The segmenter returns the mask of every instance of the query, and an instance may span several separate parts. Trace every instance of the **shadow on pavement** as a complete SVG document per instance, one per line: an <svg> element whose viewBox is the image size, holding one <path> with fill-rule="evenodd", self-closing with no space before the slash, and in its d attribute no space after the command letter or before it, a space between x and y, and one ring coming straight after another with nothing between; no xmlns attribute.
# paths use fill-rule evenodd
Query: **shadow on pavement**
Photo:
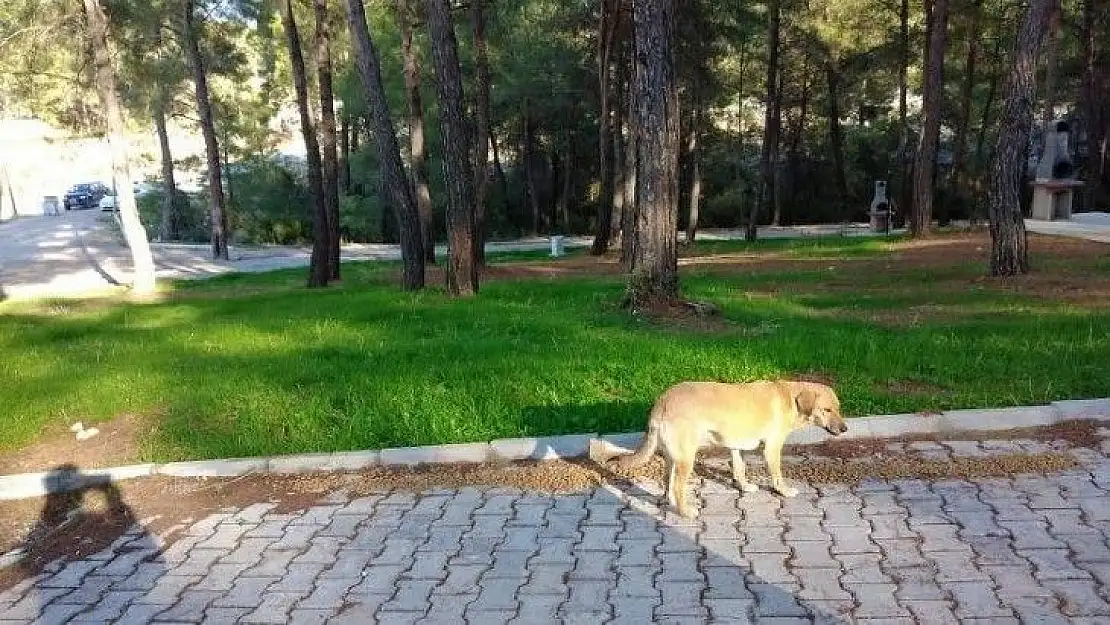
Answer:
<svg viewBox="0 0 1110 625"><path fill-rule="evenodd" d="M80 621L113 622L122 612L121 598L135 598L135 585L148 577L151 583L165 572L157 539L145 531L107 474L84 473L74 464L63 464L46 473L43 480L48 493L37 521L21 544L22 558L17 565L20 581L0 594L0 621L62 623L81 613ZM125 579L141 568L147 569L139 579ZM119 591L105 595L110 590Z"/></svg>

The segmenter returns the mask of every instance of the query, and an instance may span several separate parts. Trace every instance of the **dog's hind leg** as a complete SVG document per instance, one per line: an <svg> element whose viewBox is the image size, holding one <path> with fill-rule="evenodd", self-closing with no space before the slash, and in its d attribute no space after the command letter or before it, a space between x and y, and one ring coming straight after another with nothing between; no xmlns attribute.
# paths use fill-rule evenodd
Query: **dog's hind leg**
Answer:
<svg viewBox="0 0 1110 625"><path fill-rule="evenodd" d="M757 491L758 487L750 482L746 478L746 468L740 449L731 449L731 461L733 476L735 482L742 492L748 493Z"/></svg>
<svg viewBox="0 0 1110 625"><path fill-rule="evenodd" d="M687 518L695 518L698 514L689 504L687 500L687 483L693 471L693 464L691 460L675 460L673 464L672 479L671 489L673 490L675 507L680 515Z"/></svg>
<svg viewBox="0 0 1110 625"><path fill-rule="evenodd" d="M674 463L670 456L665 454L664 457L664 486L666 498L669 506L676 507L675 490L675 468Z"/></svg>

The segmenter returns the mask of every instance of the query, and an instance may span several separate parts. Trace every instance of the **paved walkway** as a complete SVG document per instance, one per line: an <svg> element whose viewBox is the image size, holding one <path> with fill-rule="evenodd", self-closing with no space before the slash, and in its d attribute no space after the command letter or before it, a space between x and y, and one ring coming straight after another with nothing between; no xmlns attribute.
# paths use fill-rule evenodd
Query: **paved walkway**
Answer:
<svg viewBox="0 0 1110 625"><path fill-rule="evenodd" d="M1027 230L1036 233L1081 238L1104 243L1110 243L1110 213L1101 212L1075 213L1070 221L1057 221L1025 220Z"/></svg>
<svg viewBox="0 0 1110 625"><path fill-rule="evenodd" d="M95 211L71 211L56 217L30 217L0 224L0 299L72 295L113 289L132 281L130 254L110 226L111 214ZM193 245L152 243L158 278L203 278L230 272L256 272L308 265L311 253L309 247L275 246L231 248L229 261L213 261L208 245ZM760 228L759 237L782 238L826 235L844 232L852 236L871 235L865 224ZM400 258L400 246L383 244L350 244L342 247L343 261L395 260ZM490 252L551 249L548 237L531 237L510 241L487 243ZM743 230L710 230L698 233L703 240L744 238ZM566 248L590 246L592 237L566 237ZM446 254L446 247L438 246L438 253Z"/></svg>
<svg viewBox="0 0 1110 625"><path fill-rule="evenodd" d="M733 487L705 478L698 490L702 515L693 523L659 511L658 487L651 483L623 490L605 486L583 494L548 496L519 490L478 488L389 493L351 500L339 492L296 514L275 513L272 502L225 510L183 528L183 536L168 546L136 525L102 553L55 567L0 594L0 621L48 623L441 623L445 624L546 623L904 623L1065 623L1073 625L1110 622L1110 441L1102 441L1102 450L1070 449L1080 468L1047 475L1021 474L1011 478L866 480L861 483L805 488L797 498L784 501L763 491L740 497ZM919 461L1062 449L1066 444L1028 441L893 444L885 453Z"/></svg>

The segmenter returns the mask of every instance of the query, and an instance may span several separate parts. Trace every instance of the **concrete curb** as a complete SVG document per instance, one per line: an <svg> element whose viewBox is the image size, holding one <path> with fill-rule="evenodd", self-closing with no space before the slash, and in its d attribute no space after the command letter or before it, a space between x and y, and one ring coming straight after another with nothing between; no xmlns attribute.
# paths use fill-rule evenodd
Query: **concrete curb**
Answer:
<svg viewBox="0 0 1110 625"><path fill-rule="evenodd" d="M601 435L594 433L532 438L501 439L487 442L343 452L298 454L285 456L176 462L159 465L145 464L67 472L40 472L0 476L0 500L31 498L153 475L184 477L232 477L250 474L283 474L359 470L376 466L409 467L427 464L478 463L493 461L538 460L596 457L606 449L605 455L635 448L643 436L642 431ZM911 435L953 435L962 432L984 432L1043 426L1076 420L1093 419L1110 422L1110 398L1058 401L1045 405L990 409L955 410L934 414L917 413L853 418L849 422L849 430L839 439L890 438ZM817 428L807 428L793 433L786 443L793 445L817 444L828 439L828 434Z"/></svg>

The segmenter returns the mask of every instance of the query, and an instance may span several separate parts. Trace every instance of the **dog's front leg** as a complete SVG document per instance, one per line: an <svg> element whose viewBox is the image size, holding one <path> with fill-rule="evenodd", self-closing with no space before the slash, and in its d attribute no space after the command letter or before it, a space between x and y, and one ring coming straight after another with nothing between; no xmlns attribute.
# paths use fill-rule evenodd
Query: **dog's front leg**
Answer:
<svg viewBox="0 0 1110 625"><path fill-rule="evenodd" d="M746 468L740 449L731 449L731 461L734 481L743 493L757 492L758 488L755 484L750 483L746 478Z"/></svg>
<svg viewBox="0 0 1110 625"><path fill-rule="evenodd" d="M799 493L798 489L792 487L787 484L782 474L781 465L781 456L782 446L784 441L775 441L767 440L764 446L764 457L768 467L768 471L772 479L772 487L776 492L785 497L794 497Z"/></svg>

